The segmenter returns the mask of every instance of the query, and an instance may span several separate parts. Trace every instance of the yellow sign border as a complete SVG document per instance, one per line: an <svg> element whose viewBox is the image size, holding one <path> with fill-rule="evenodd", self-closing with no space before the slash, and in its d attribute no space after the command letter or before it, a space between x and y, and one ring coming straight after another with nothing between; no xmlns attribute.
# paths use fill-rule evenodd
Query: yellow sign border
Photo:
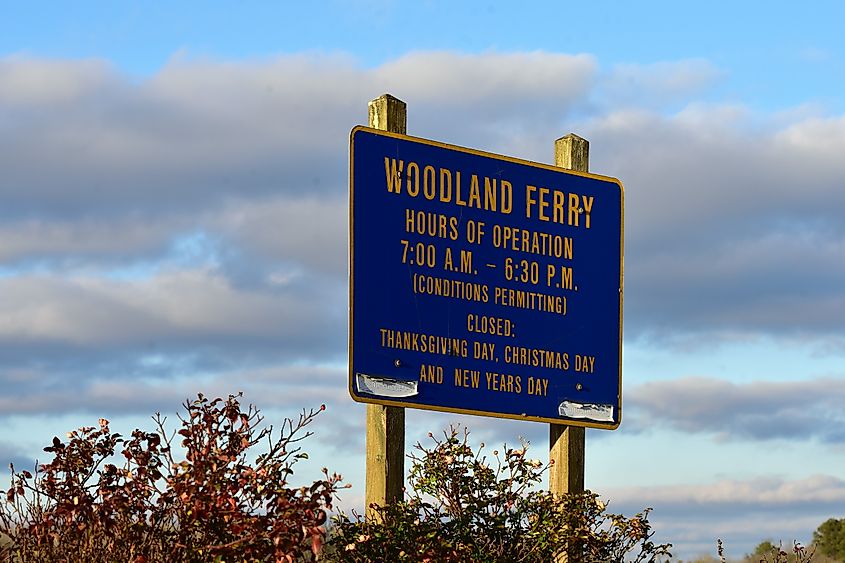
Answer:
<svg viewBox="0 0 845 563"><path fill-rule="evenodd" d="M349 240L348 259L349 267L348 342L348 388L351 398L358 403L375 404L440 412L536 422L610 430L615 430L620 426L622 418L622 351L623 329L624 267L624 216L625 190L621 181L613 177L586 172L575 171L556 166L474 149L409 135L394 133L360 125L353 127L350 133L349 170ZM354 144L355 134L361 131L381 136L405 140L454 151L567 174L595 179L616 184L620 190L620 264L619 295L619 340L618 395L619 415L615 424L606 424L582 420L563 418L552 418L443 407L432 405L409 404L404 402L360 396L355 393L352 365L354 276L353 250L354 246L354 220L353 213L354 191Z"/></svg>

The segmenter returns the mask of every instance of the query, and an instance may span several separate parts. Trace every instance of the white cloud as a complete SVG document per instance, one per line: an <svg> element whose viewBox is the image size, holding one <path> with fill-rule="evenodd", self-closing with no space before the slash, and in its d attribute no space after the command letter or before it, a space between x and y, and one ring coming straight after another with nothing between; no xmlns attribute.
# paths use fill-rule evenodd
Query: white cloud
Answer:
<svg viewBox="0 0 845 563"><path fill-rule="evenodd" d="M321 69L310 68L301 60L292 57L264 65L188 64L176 62L148 81L136 85L114 71L102 83L75 90L75 97L60 104L34 96L25 108L8 108L16 117L4 120L3 138L13 142L3 142L2 162L4 181L0 186L5 202L2 214L8 217L111 217L132 214L143 217L213 208L229 198L252 198L281 193L343 191L346 137L356 117L350 101L340 101L336 92L365 87L352 79L352 72L332 63ZM0 67L0 90L15 86L16 73ZM307 88L309 83L327 85L322 100ZM39 61L20 61L16 66L39 65ZM67 62L68 74L72 75L77 63Z"/></svg>
<svg viewBox="0 0 845 563"><path fill-rule="evenodd" d="M32 218L20 221L10 220L0 226L0 261L7 264L18 262L49 259L74 261L88 258L98 260L125 261L128 256L158 255L163 251L174 231L178 231L181 224L172 224L165 219L151 221L138 218L104 219L96 221L90 219L46 221Z"/></svg>
<svg viewBox="0 0 845 563"><path fill-rule="evenodd" d="M814 475L801 480L787 481L779 478L765 477L748 480L725 480L703 485L678 485L658 487L635 487L614 489L607 492L607 496L615 503L629 504L646 499L666 510L688 511L690 507L699 506L704 510L725 509L735 512L746 510L777 509L787 510L815 506L820 511L828 505L841 506L845 505L845 480L829 475Z"/></svg>
<svg viewBox="0 0 845 563"><path fill-rule="evenodd" d="M525 53L502 53L490 52L477 55L468 55L452 52L423 52L411 53L372 69L373 89L366 95L374 98L373 92L388 92L408 102L408 130L409 134L531 159L547 160L552 156L551 141L567 132L562 131L565 121L588 108L598 69L595 59L588 55L568 55L538 51ZM540 145L538 139L546 140Z"/></svg>
<svg viewBox="0 0 845 563"><path fill-rule="evenodd" d="M626 391L625 404L632 429L641 431L650 426L669 427L685 432L711 434L721 439L744 439L761 440L784 439L814 439L837 444L845 443L845 434L842 430L844 421L841 406L845 400L845 379L836 377L786 382L759 381L750 383L737 383L713 378L697 377L683 377L667 381L656 381L642 384Z"/></svg>
<svg viewBox="0 0 845 563"><path fill-rule="evenodd" d="M341 278L345 277L347 270L348 203L346 197L319 198L315 197L290 198L280 197L264 201L246 202L228 207L218 216L211 220L211 225L225 235L235 247L241 248L258 259L271 260L278 263L299 264L311 272L327 274Z"/></svg>
<svg viewBox="0 0 845 563"><path fill-rule="evenodd" d="M0 253L3 264L0 333L5 369L20 372L33 369L101 373L123 363L145 374L153 371L143 358L157 354L167 359L154 372L162 377L171 366L219 368L223 357L260 364L284 359L312 362L345 354L346 199L348 130L366 117L366 100L387 89L408 101L410 132L549 161L553 139L578 119L592 143L594 170L619 176L626 183L626 337L710 344L727 335L802 338L835 351L845 327L843 193L844 118L798 115L785 125L783 115L770 122L740 106L689 104L675 114L641 103L642 99L682 100L718 79L719 70L703 60L620 67L603 74L593 56L537 52L468 54L418 51L369 70L343 56L294 55L240 63L177 57L149 80L133 81L102 62L5 58L0 65L1 114ZM626 111L606 109L600 96L619 89L621 80L637 93ZM188 253L183 246L196 235L207 241Z"/></svg>
<svg viewBox="0 0 845 563"><path fill-rule="evenodd" d="M649 64L618 64L609 71L600 84L605 103L610 106L664 107L669 104L679 102L685 103L692 96L700 93L713 85L724 76L723 72L706 59L690 59L678 61L666 61Z"/></svg>
<svg viewBox="0 0 845 563"><path fill-rule="evenodd" d="M105 62L98 60L69 61L58 59L37 59L18 56L0 58L0 104L11 106L19 110L43 104L60 105L77 101L82 97L113 86L114 70Z"/></svg>
<svg viewBox="0 0 845 563"><path fill-rule="evenodd" d="M298 350L317 350L330 354L342 341L345 298L339 294L331 295L332 284L324 288L312 280L305 283L301 281L262 291L234 287L220 274L210 270L160 272L149 279L113 280L90 276L69 276L27 275L0 279L0 337L7 343L62 342L81 347L140 345L152 341L190 346L241 344L252 340L259 349L270 343L293 354Z"/></svg>
<svg viewBox="0 0 845 563"><path fill-rule="evenodd" d="M60 262L120 259L146 259L191 227L219 236L229 255L227 266L243 274L269 258L273 263L248 275L279 279L277 263L293 261L321 272L343 273L347 133L351 125L364 119L366 99L387 88L408 100L411 132L545 161L553 140L578 118L592 143L594 170L619 176L627 185L627 332L628 336L763 331L823 333L842 329L843 305L840 293L845 235L839 221L845 202L841 186L844 118L801 117L784 125L781 115L764 127L765 116L751 115L745 107L692 104L668 116L655 109L606 110L596 99L599 91L613 90L620 75L644 98L658 92L680 99L716 78L720 72L704 60L620 67L602 76L593 57L538 52L468 54L419 51L369 70L342 56L296 55L246 63L177 58L148 80L136 84L102 63L5 59L0 81L13 91L30 66L35 77L58 65L65 70L54 75L73 86L61 101L33 96L6 124L2 137L15 140L0 155L5 181L0 187L5 215L3 256L18 261L45 259Z"/></svg>
<svg viewBox="0 0 845 563"><path fill-rule="evenodd" d="M838 156L845 148L839 129L845 130L841 118L825 120L826 133L818 136L825 149L816 151L801 146L799 131L813 126L814 117L783 127L778 122L762 128L732 108L698 106L692 117L689 110L667 116L640 110L627 111L585 122L584 128L593 145L594 169L621 177L626 187L626 334L632 337L648 336L659 339L718 337L719 333L774 334L787 337L844 333L842 281L845 270L845 232L840 219L845 207L845 194L837 188L845 177L845 163Z"/></svg>
<svg viewBox="0 0 845 563"><path fill-rule="evenodd" d="M813 165L821 165L828 164L841 165L837 157L841 155L841 149L845 144L845 117L809 117L801 122L790 125L776 135L776 141L787 151L793 152L797 158L806 159Z"/></svg>
<svg viewBox="0 0 845 563"><path fill-rule="evenodd" d="M842 513L845 508L845 480L829 475L819 474L792 481L773 477L763 477L747 480L723 480L707 484L617 488L601 491L602 496L610 500L609 511L631 514L648 507L655 509L650 518L656 532L656 541L671 541L674 545L673 553L685 559L704 553L715 555L716 538L722 538L729 557L738 557L751 552L758 543L766 539L783 542L790 547L794 539L807 545L811 538L811 532L826 519Z"/></svg>
<svg viewBox="0 0 845 563"><path fill-rule="evenodd" d="M167 413L177 410L182 401L194 398L200 392L209 397L222 397L244 391L244 402L254 404L262 410L288 411L303 408L317 408L322 404L327 404L342 417L352 407L345 388L346 373L342 368L322 365L299 365L293 363L266 367L223 370L210 375L190 373L157 380L148 377L126 378L116 374L82 380L65 379L44 373L38 380L15 381L2 378L13 392L0 396L0 417L36 416L45 412L57 416L69 413L89 413L93 416L125 416L129 414L151 415L158 410Z"/></svg>
<svg viewBox="0 0 845 563"><path fill-rule="evenodd" d="M375 72L378 81L383 83L390 89L401 89L415 95L415 100L425 104L438 104L452 111L458 107L475 114L481 109L506 115L521 106L528 115L553 100L566 105L586 98L596 69L596 61L589 55L568 55L537 51L526 53L487 53L479 55L468 55L452 52L419 52L406 55L378 67Z"/></svg>

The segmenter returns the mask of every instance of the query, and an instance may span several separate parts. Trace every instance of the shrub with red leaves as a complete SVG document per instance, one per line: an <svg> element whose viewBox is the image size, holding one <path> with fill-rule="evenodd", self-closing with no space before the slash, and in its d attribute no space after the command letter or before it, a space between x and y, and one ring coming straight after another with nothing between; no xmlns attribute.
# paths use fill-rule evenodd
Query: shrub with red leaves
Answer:
<svg viewBox="0 0 845 563"><path fill-rule="evenodd" d="M11 487L7 491L0 510L0 531L7 536L0 546L0 563L59 562L154 562L259 561L290 562L316 559L323 545L327 516L342 478L323 469L323 477L309 486L295 487L289 484L295 462L308 457L298 443L312 434L303 430L323 408L303 412L297 420L286 419L279 430L263 425L263 417L253 405L243 410L238 395L209 400L200 394L196 400L185 403L178 431L167 433L165 418L156 414L154 432L134 430L129 438L111 432L108 421L100 419L98 427L85 427L67 434L67 443L55 436L45 451L53 455L52 461L39 466L35 474L12 469ZM259 443L267 448L258 453Z"/></svg>

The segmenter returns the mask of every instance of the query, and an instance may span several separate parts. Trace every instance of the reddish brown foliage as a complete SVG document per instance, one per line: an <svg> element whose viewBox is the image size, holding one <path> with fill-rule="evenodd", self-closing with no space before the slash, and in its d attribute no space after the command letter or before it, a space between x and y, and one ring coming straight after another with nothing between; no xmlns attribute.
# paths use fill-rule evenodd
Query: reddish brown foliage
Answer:
<svg viewBox="0 0 845 563"><path fill-rule="evenodd" d="M156 431L134 430L129 438L111 432L107 421L69 433L67 443L56 437L45 451L53 455L52 461L39 467L35 475L27 471L14 472L0 516L0 530L12 540L0 549L0 562L69 562L130 561L134 562L255 561L290 562L316 558L324 538L327 515L341 478L323 469L324 477L305 487L289 486L294 463L306 456L297 443L311 434L302 431L320 411L303 412L297 421L286 420L279 431L262 426L263 418L255 407L242 410L238 396L209 400L201 395L194 401L184 403L186 413L177 432L167 434L164 417L155 415ZM266 445L266 451L256 454L258 443ZM122 454L122 461L115 463L115 454Z"/></svg>

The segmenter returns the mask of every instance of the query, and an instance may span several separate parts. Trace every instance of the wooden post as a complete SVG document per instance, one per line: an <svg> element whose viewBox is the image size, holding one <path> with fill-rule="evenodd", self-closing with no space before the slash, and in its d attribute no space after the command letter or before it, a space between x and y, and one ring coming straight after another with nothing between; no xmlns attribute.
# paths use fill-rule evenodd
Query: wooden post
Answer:
<svg viewBox="0 0 845 563"><path fill-rule="evenodd" d="M377 518L377 513L369 507L373 504L382 506L397 500L401 500L403 495L404 469L405 408L368 404L366 408L366 480L365 491L366 515L368 519ZM369 127L405 135L407 126L407 110L404 102L387 93L369 102Z"/></svg>
<svg viewBox="0 0 845 563"><path fill-rule="evenodd" d="M373 128L395 133L406 134L407 126L407 108L406 103L389 94L385 94L369 102L368 106L369 126Z"/></svg>
<svg viewBox="0 0 845 563"><path fill-rule="evenodd" d="M549 472L549 491L559 494L584 492L585 443L585 428L554 424L550 424L550 461L552 465ZM571 133L555 141L555 166L577 171L587 172L589 167L589 141Z"/></svg>

